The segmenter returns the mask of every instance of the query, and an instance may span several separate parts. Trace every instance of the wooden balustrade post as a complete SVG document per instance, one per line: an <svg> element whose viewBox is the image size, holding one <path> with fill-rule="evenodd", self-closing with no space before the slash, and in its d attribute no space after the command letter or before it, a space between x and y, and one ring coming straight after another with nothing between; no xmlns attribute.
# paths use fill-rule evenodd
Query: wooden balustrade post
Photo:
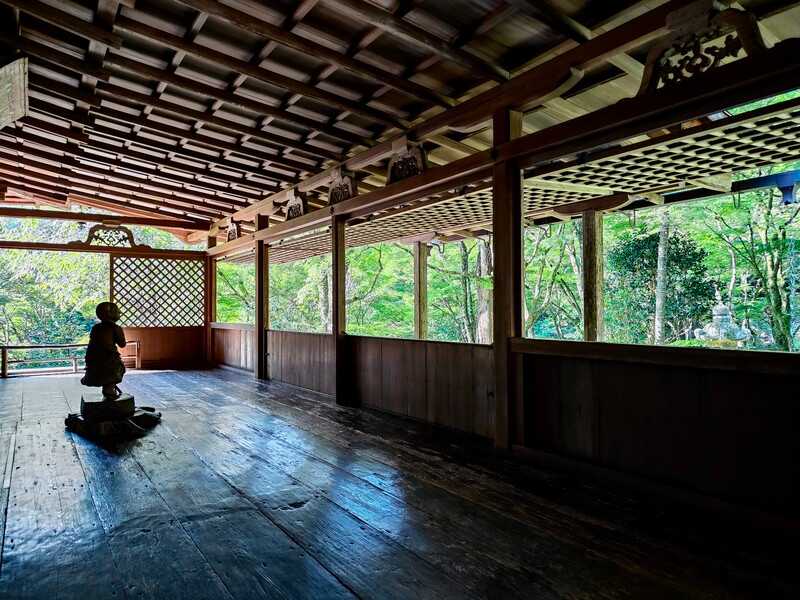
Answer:
<svg viewBox="0 0 800 600"><path fill-rule="evenodd" d="M356 406L355 395L349 385L349 367L345 335L346 325L346 318L345 273L346 269L345 256L345 219L338 215L333 215L331 221L332 273L331 290L332 301L331 314L331 330L334 340L335 393L337 404L348 406Z"/></svg>
<svg viewBox="0 0 800 600"><path fill-rule="evenodd" d="M4 378L8 378L8 352L7 348L3 347L4 348L0 348L0 377Z"/></svg>
<svg viewBox="0 0 800 600"><path fill-rule="evenodd" d="M604 330L603 305L603 236L602 211L588 210L582 213L583 250L582 248L583 281L584 340L589 341L602 341Z"/></svg>
<svg viewBox="0 0 800 600"><path fill-rule="evenodd" d="M268 338L269 316L269 252L267 244L262 240L257 240L255 250L256 278L255 329L254 333L255 341L255 358L254 373L256 378L264 380L269 379L269 358ZM269 225L268 215L257 215L255 221L256 230L266 229Z"/></svg>
<svg viewBox="0 0 800 600"><path fill-rule="evenodd" d="M493 167L494 288L493 317L494 340L496 417L495 447L507 449L514 443L521 443L524 434L523 419L522 376L521 357L510 353L510 339L522 336L523 287L522 246L522 180L520 167L513 162L500 162ZM521 132L521 113L502 108L493 117L493 143L495 147L519 136Z"/></svg>
<svg viewBox="0 0 800 600"><path fill-rule="evenodd" d="M428 296L427 292L428 276L428 266L429 248L426 242L416 242L414 248L414 334L417 339L427 339L428 335Z"/></svg>

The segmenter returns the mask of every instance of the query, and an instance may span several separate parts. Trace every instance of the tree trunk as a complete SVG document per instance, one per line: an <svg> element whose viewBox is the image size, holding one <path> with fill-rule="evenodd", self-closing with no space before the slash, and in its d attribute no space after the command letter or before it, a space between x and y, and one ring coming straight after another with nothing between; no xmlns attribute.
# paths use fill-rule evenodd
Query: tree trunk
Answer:
<svg viewBox="0 0 800 600"><path fill-rule="evenodd" d="M485 287L483 280L491 280L493 273L493 261L491 241L480 239L478 243L477 268L476 273L479 279L476 289L477 301L476 332L475 342L482 344L491 344L493 339L492 301L493 297L492 290Z"/></svg>
<svg viewBox="0 0 800 600"><path fill-rule="evenodd" d="M329 332L331 331L330 313L330 297L329 290L330 286L329 273L323 272L320 279L318 300L319 302L319 308L322 331Z"/></svg>
<svg viewBox="0 0 800 600"><path fill-rule="evenodd" d="M665 305L667 278L667 270L669 235L669 216L666 208L662 208L660 216L659 244L658 242L655 300L654 337L654 342L657 346L664 343L664 337Z"/></svg>
<svg viewBox="0 0 800 600"><path fill-rule="evenodd" d="M460 250L461 268L462 306L464 317L464 330L466 339L465 341L469 343L474 343L475 339L475 324L473 315L472 296L470 292L469 271L469 258L466 243L462 241L459 246Z"/></svg>

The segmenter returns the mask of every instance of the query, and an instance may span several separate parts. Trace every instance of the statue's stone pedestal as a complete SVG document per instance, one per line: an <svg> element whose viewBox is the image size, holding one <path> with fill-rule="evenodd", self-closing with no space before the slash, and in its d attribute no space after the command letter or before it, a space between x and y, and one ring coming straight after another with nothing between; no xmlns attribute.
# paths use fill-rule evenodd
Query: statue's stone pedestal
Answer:
<svg viewBox="0 0 800 600"><path fill-rule="evenodd" d="M123 394L115 400L104 399L100 400L95 400L82 398L81 403L80 414L85 420L93 422L116 421L128 419L134 415L136 409L133 395L128 394Z"/></svg>
<svg viewBox="0 0 800 600"><path fill-rule="evenodd" d="M118 398L113 400L101 399L91 399L82 398L80 413L73 413L66 416L65 425L68 429L82 435L97 438L112 436L126 438L140 436L160 422L161 414L151 407L135 406L134 397L129 394L123 394Z"/></svg>

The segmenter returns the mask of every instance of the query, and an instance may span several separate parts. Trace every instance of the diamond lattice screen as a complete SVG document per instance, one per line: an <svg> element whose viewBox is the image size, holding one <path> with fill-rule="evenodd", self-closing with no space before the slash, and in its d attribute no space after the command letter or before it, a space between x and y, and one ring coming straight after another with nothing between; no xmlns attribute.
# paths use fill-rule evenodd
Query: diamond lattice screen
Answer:
<svg viewBox="0 0 800 600"><path fill-rule="evenodd" d="M204 262L197 260L186 260L113 256L112 261L112 297L119 307L121 313L120 326L135 327L204 326Z"/></svg>

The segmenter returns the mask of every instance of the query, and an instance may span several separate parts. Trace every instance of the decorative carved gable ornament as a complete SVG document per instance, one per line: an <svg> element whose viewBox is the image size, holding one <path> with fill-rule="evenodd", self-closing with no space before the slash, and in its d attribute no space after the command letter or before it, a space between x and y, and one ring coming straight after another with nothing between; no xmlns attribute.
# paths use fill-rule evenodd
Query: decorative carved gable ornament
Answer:
<svg viewBox="0 0 800 600"><path fill-rule="evenodd" d="M342 171L340 168L333 176L329 187L328 196L328 204L332 205L342 201L353 197L357 195L357 187L354 173L347 171Z"/></svg>
<svg viewBox="0 0 800 600"><path fill-rule="evenodd" d="M388 164L387 175L387 183L393 183L414 176L421 174L425 171L426 165L426 158L424 150L421 144L408 142L403 139L397 145L393 147L393 153Z"/></svg>
<svg viewBox="0 0 800 600"><path fill-rule="evenodd" d="M69 243L70 246L81 247L105 247L118 248L151 249L150 246L138 244L136 243L132 232L124 226L101 223L90 228L85 241L74 241Z"/></svg>
<svg viewBox="0 0 800 600"><path fill-rule="evenodd" d="M301 216L307 213L307 198L301 193L297 192L292 188L289 192L287 201L285 207L285 212L287 220Z"/></svg>
<svg viewBox="0 0 800 600"><path fill-rule="evenodd" d="M239 223L232 220L227 229L226 234L226 241L230 242L237 239L241 236L241 229Z"/></svg>
<svg viewBox="0 0 800 600"><path fill-rule="evenodd" d="M730 1L708 0L700 0L670 14L667 19L667 25L671 32L667 37L653 47L648 56L639 95L653 92L660 88L675 85L726 63L737 60L742 52L747 56L757 55L765 50L766 46L760 33L756 17L749 12L729 7Z"/></svg>

